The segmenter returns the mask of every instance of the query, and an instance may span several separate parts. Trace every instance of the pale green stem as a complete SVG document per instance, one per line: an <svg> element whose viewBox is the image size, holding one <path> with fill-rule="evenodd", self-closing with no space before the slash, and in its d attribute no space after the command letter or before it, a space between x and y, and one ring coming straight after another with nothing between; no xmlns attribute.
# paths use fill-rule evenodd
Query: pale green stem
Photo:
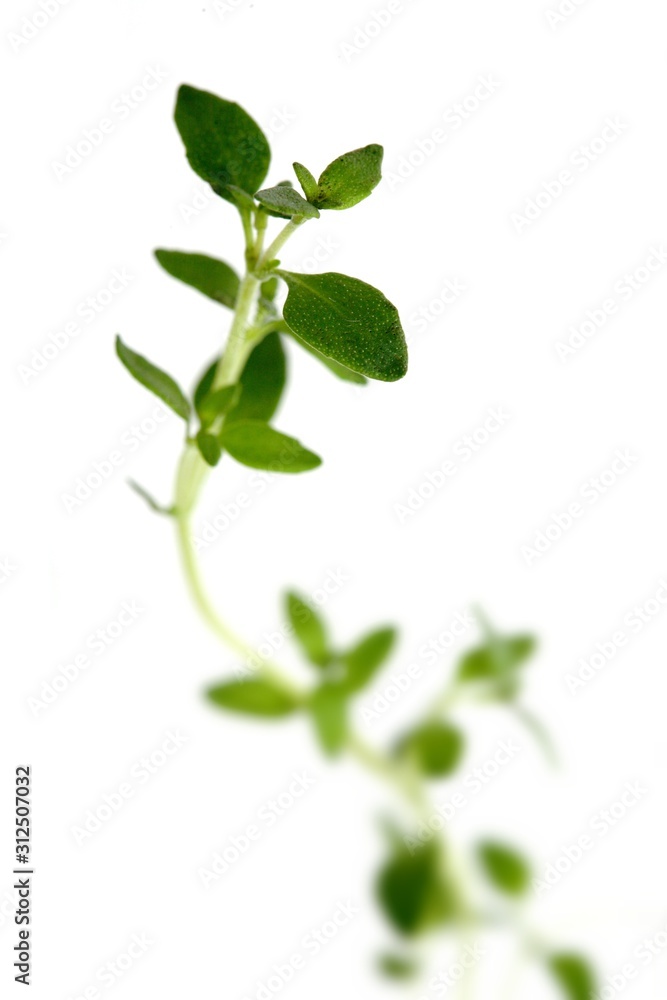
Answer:
<svg viewBox="0 0 667 1000"><path fill-rule="evenodd" d="M257 271L261 271L270 262L276 259L281 249L287 241L306 220L301 219L300 221L290 220L279 233L261 257L257 265Z"/></svg>

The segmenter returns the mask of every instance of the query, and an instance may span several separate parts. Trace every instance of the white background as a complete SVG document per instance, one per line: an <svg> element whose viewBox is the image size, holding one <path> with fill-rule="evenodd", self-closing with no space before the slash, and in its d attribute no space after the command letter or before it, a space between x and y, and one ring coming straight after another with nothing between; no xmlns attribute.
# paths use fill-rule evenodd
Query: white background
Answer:
<svg viewBox="0 0 667 1000"><path fill-rule="evenodd" d="M376 978L370 959L391 940L372 903L368 878L382 851L376 821L393 800L352 763L323 764L304 721L262 727L210 711L199 692L236 665L200 622L184 590L170 523L151 514L125 484L130 475L167 502L182 430L171 416L134 452L127 435L155 406L114 360L115 332L190 385L225 333L228 314L160 272L151 255L157 245L215 253L238 264L242 238L233 208L209 197L187 165L171 116L176 87L183 80L239 102L269 131L274 151L270 182L288 177L295 158L317 171L341 152L373 141L385 144L385 183L353 212L327 214L295 237L282 259L297 270L324 237L336 246L322 266L378 284L400 308L411 346L410 374L402 383L355 389L340 383L305 355L291 356L291 386L277 423L325 457L320 471L277 480L203 554L204 569L220 611L253 643L280 628L285 586L313 594L333 571L348 577L325 607L341 643L380 621L400 622L402 643L378 690L413 661L425 666L420 681L364 735L381 743L440 689L457 652L428 668L418 649L447 628L454 615L479 601L502 629L533 629L542 646L529 674L527 702L549 725L561 749L562 768L554 773L511 720L495 711L471 712L468 769L492 757L500 739L514 738L522 752L457 818L451 832L463 847L490 830L524 847L542 873L633 780L647 789L641 801L530 912L529 921L558 946L583 948L611 975L629 961L642 971L621 993L632 998L665 997L667 962L640 963L635 947L665 928L664 643L667 613L662 607L636 635L622 620L665 579L665 264L628 299L613 285L642 266L653 247L666 247L664 12L656 0L587 0L558 22L539 0L406 2L381 31L364 29L384 3L247 0L217 11L207 0L71 0L24 44L12 39L41 8L12 0L3 5L2 365L0 379L3 437L0 555L13 568L0 585L3 632L3 782L1 978L11 979L12 788L15 765L30 762L34 771L34 997L58 1000L83 996L101 966L124 952L133 933L148 934L152 946L113 987L115 997L245 998L350 896L360 908L352 923L282 992L290 999L395 993ZM207 893L196 871L258 816L256 812L304 770L317 778L314 787ZM82 847L71 832L176 728L189 742ZM28 703L131 600L143 610L134 624L45 710L35 715ZM396 510L498 405L511 415L499 432L411 517ZM225 460L212 478L201 507L202 523L248 488L248 471ZM625 647L574 694L565 678L621 627L631 636ZM521 548L578 498L585 514L530 565ZM70 514L62 497L120 447L124 464ZM555 348L610 296L620 308L565 362ZM54 165L106 116L115 126L97 149L59 180ZM581 499L586 482L609 467L618 448L637 459L596 504ZM126 288L89 324L78 311L81 301L105 288L116 268L132 276ZM519 232L513 218L566 168L574 181ZM81 332L38 373L25 374L50 337L75 319ZM618 138L583 170L570 158L601 135L608 117L624 125ZM474 93L481 77L492 78L495 92L458 129L448 111ZM152 67L165 78L128 116L112 110ZM450 307L437 304L448 279L467 289ZM547 981L526 979L526 996L552 997ZM426 157L418 148L440 126L447 138ZM479 996L501 997L497 973ZM437 970L453 960L446 949L433 959ZM277 654L300 671L292 648Z"/></svg>

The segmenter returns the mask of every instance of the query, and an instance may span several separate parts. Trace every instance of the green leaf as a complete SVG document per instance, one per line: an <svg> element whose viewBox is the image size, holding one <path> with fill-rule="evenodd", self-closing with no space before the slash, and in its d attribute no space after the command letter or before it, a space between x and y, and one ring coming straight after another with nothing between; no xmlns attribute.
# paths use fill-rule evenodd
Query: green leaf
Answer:
<svg viewBox="0 0 667 1000"><path fill-rule="evenodd" d="M380 872L377 883L378 898L387 918L398 931L407 936L412 936L450 920L455 910L454 894L444 881L440 868L437 845L425 844L412 854L404 847L397 847L391 859Z"/></svg>
<svg viewBox="0 0 667 1000"><path fill-rule="evenodd" d="M193 170L209 184L217 194L236 204L238 196L228 189L230 185L240 188L242 192L253 194L258 190L267 174L270 161L270 149L267 139L258 125L238 104L227 101L212 94L184 84L179 88L175 111L175 121L185 147L188 160Z"/></svg>
<svg viewBox="0 0 667 1000"><path fill-rule="evenodd" d="M528 635L520 635L505 637L492 635L486 643L467 652L460 660L457 675L459 682L481 682L489 684L494 695L502 700L509 700L517 694L519 687L518 669L533 653L536 647L535 637Z"/></svg>
<svg viewBox="0 0 667 1000"><path fill-rule="evenodd" d="M196 440L198 449L207 464L213 467L217 465L220 460L222 451L218 438L202 429L197 433Z"/></svg>
<svg viewBox="0 0 667 1000"><path fill-rule="evenodd" d="M326 356L363 375L383 381L394 381L404 376L407 370L407 346L397 310L381 292L360 280L333 272L317 275L300 274L279 270L280 276L286 281L289 290L284 309L284 318L291 330L304 341Z"/></svg>
<svg viewBox="0 0 667 1000"><path fill-rule="evenodd" d="M225 386L199 397L196 401L196 408L204 429L208 427L220 416L224 415L239 399L242 391L239 384L229 386ZM213 367L213 373L217 366L217 362Z"/></svg>
<svg viewBox="0 0 667 1000"><path fill-rule="evenodd" d="M361 640L354 648L339 657L346 670L346 677L342 682L343 687L349 692L355 692L361 689L368 683L390 654L397 638L397 631L392 627L385 627L372 632Z"/></svg>
<svg viewBox="0 0 667 1000"><path fill-rule="evenodd" d="M286 382L286 360L279 333L269 333L254 348L247 360L239 381L241 393L238 401L228 414L227 422L242 420L252 420L269 421L275 412L281 397Z"/></svg>
<svg viewBox="0 0 667 1000"><path fill-rule="evenodd" d="M207 698L218 707L247 714L271 717L281 717L291 714L299 707L297 701L282 688L266 680L259 679L235 680L216 685L207 691Z"/></svg>
<svg viewBox="0 0 667 1000"><path fill-rule="evenodd" d="M478 846L478 853L480 861L490 882L499 890L506 894L516 896L524 894L530 886L531 870L526 860L515 850L497 842L485 841Z"/></svg>
<svg viewBox="0 0 667 1000"><path fill-rule="evenodd" d="M391 953L380 956L378 963L381 972L389 978L403 981L411 979L415 977L419 970L419 965L417 961L411 958L396 954Z"/></svg>
<svg viewBox="0 0 667 1000"><path fill-rule="evenodd" d="M332 756L340 752L344 745L347 733L347 704L345 694L337 685L324 683L315 691L310 700L309 705L321 746L327 754Z"/></svg>
<svg viewBox="0 0 667 1000"><path fill-rule="evenodd" d="M119 358L130 373L137 381L156 395L178 415L187 422L190 415L190 405L179 386L170 376L143 357L133 351L124 344L119 336L116 336L116 351Z"/></svg>
<svg viewBox="0 0 667 1000"><path fill-rule="evenodd" d="M298 440L275 430L261 420L240 420L224 426L220 438L222 446L240 463L253 468L276 472L292 474L310 470L320 465L322 461L319 457L302 446Z"/></svg>
<svg viewBox="0 0 667 1000"><path fill-rule="evenodd" d="M318 208L340 210L350 208L369 196L381 179L381 170L383 155L383 146L372 144L365 147L343 154L326 167L319 179L318 190L314 203Z"/></svg>
<svg viewBox="0 0 667 1000"><path fill-rule="evenodd" d="M304 341L291 330L288 330L293 340L309 353L321 362L333 373L342 380L351 382L355 384L363 385L367 383L366 377L350 369L336 361L326 356Z"/></svg>
<svg viewBox="0 0 667 1000"><path fill-rule="evenodd" d="M279 278L273 277L262 282L261 287L261 296L268 302L273 302L276 296L279 286Z"/></svg>
<svg viewBox="0 0 667 1000"><path fill-rule="evenodd" d="M310 202L314 201L318 193L318 182L309 170L299 162L293 162L293 168L298 180L304 192L306 199Z"/></svg>
<svg viewBox="0 0 667 1000"><path fill-rule="evenodd" d="M443 777L452 773L459 764L464 747L464 739L460 730L451 724L440 721L432 721L421 725L410 733L400 742L399 749L401 753L410 755L424 775L428 777Z"/></svg>
<svg viewBox="0 0 667 1000"><path fill-rule="evenodd" d="M167 273L204 294L215 301L232 309L235 308L240 281L235 271L224 262L201 254L161 249L157 249L154 254L158 262Z"/></svg>
<svg viewBox="0 0 667 1000"><path fill-rule="evenodd" d="M301 646L309 662L319 667L325 667L331 662L332 656L329 646L326 630L323 620L314 608L296 594L291 592L286 595L286 608L288 619L294 631L295 637Z"/></svg>
<svg viewBox="0 0 667 1000"><path fill-rule="evenodd" d="M175 510L174 506L166 507L158 503L147 490L133 480L128 480L129 485L148 505L155 513L170 516L174 514Z"/></svg>
<svg viewBox="0 0 667 1000"><path fill-rule="evenodd" d="M282 217L290 218L301 215L305 218L319 218L319 211L290 186L279 185L272 188L261 190L255 196L257 201L272 212Z"/></svg>
<svg viewBox="0 0 667 1000"><path fill-rule="evenodd" d="M550 956L547 963L549 969L568 1000L592 1000L597 988L596 977L589 963L581 956L574 953L560 953Z"/></svg>

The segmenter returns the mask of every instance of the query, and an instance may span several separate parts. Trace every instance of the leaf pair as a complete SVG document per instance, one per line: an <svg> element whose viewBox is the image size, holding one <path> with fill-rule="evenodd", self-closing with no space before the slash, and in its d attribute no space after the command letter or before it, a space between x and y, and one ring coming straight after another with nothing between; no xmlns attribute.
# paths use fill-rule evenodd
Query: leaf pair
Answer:
<svg viewBox="0 0 667 1000"><path fill-rule="evenodd" d="M330 643L326 627L321 617L311 605L295 593L288 593L286 597L286 609L289 622L298 643L307 660L321 672L322 678L309 700L308 706L322 749L331 756L343 749L347 735L348 706L350 698L368 684L389 655L395 643L396 631L392 628L382 628L371 632L347 651L337 653Z"/></svg>
<svg viewBox="0 0 667 1000"><path fill-rule="evenodd" d="M487 642L469 651L461 658L457 673L457 681L461 683L479 685L487 696L503 701L511 700L517 695L520 685L519 669L533 653L536 647L535 637L528 635L518 635L505 637L490 633Z"/></svg>
<svg viewBox="0 0 667 1000"><path fill-rule="evenodd" d="M381 179L381 170L383 155L383 146L372 144L344 154L328 165L320 176L319 182L304 165L296 162L292 165L308 202L317 209L343 210L352 207L370 195Z"/></svg>

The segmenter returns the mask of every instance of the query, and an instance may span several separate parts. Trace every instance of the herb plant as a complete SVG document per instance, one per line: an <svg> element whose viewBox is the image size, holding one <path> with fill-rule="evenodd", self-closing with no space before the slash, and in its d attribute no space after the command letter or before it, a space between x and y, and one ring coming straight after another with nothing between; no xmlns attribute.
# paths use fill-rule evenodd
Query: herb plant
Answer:
<svg viewBox="0 0 667 1000"><path fill-rule="evenodd" d="M174 518L184 569L195 602L212 629L251 665L247 677L226 680L209 688L207 697L214 706L268 720L304 713L310 720L322 751L332 757L346 752L395 787L411 810L411 823L386 823L387 853L376 879L377 898L398 943L378 960L381 969L391 979L409 979L420 971L420 941L439 931L456 932L468 949L472 936L498 920L515 919L518 901L530 891L531 868L520 852L508 844L485 840L474 848L476 879L465 879L428 796L430 783L451 778L462 764L467 740L452 716L461 702L491 702L511 708L550 751L542 729L519 702L524 664L534 650L534 639L527 635L500 636L483 619L484 640L460 659L450 682L426 717L382 752L364 742L353 727L351 707L355 697L371 683L394 649L397 631L391 627L375 629L346 650L335 646L320 615L294 592L286 596L286 611L294 638L313 671L313 684L306 690L296 685L287 673L246 646L218 616L201 579L192 542L191 520L206 476L225 454L248 467L293 475L315 469L322 461L312 450L271 424L286 384L285 338L297 343L345 381L362 384L369 378L390 382L405 376L408 352L397 309L380 291L359 279L338 273L302 274L283 268L279 256L291 235L323 212L349 209L370 195L381 179L382 146L372 144L337 157L316 177L305 165L293 163L300 191L288 180L263 188L270 162L270 144L255 121L238 105L184 84L179 90L174 117L192 169L239 213L245 240L245 265L242 277L224 261L196 253L159 248L155 257L164 270L233 313L229 332L219 356L209 360L190 398L171 376L117 339L117 356L137 381L154 393L185 422L185 438L171 506L161 506L143 488L132 484L154 510ZM526 929L520 930L521 948L544 965L566 1000L588 1000L595 987L589 964L576 953L555 951ZM483 882L507 905L504 915L486 905ZM460 981L461 996L473 997L474 967ZM271 242L265 237L274 218L283 224ZM287 289L282 310L278 298L281 285Z"/></svg>

